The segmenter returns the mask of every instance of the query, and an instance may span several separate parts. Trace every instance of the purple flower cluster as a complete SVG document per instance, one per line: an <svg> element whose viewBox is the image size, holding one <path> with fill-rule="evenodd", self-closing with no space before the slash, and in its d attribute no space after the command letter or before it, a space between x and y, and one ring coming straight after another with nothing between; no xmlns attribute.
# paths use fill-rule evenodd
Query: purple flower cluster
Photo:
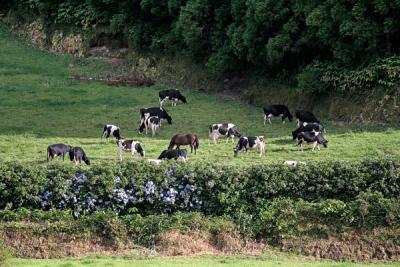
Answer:
<svg viewBox="0 0 400 267"><path fill-rule="evenodd" d="M71 179L67 179L61 190L59 184L54 185L49 183L48 187L41 195L41 209L48 210L52 208L63 209L67 208L72 209L77 216L83 214L90 214L97 210L105 209L109 208L118 212L124 212L137 205L140 207L146 207L146 212L169 212L175 210L197 210L201 208L202 202L200 196L201 190L196 189L194 185L189 182L190 176L186 175L180 178L176 176L174 168L167 168L165 179L160 183L150 180L146 181L142 186L143 190L140 190L140 185L128 184L124 184L123 180L121 176L116 176L112 178L114 183L114 188L110 189L105 189L87 178L87 174L81 173Z"/></svg>

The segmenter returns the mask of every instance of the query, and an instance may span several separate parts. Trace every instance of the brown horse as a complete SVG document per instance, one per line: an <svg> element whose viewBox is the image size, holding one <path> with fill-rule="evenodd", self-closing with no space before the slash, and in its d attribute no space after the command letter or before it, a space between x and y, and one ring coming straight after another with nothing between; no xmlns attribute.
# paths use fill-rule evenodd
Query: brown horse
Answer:
<svg viewBox="0 0 400 267"><path fill-rule="evenodd" d="M199 140L197 135L195 134L177 134L173 136L170 142L168 149L173 149L176 144L177 147L175 148L179 149L181 145L190 145L191 150L191 154L193 151L193 147L196 155L196 151L199 147Z"/></svg>

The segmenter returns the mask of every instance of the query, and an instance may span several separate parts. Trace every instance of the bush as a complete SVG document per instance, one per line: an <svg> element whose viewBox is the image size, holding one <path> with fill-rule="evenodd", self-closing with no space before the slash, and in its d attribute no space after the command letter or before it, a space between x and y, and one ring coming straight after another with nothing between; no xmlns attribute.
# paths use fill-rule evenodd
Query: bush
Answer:
<svg viewBox="0 0 400 267"><path fill-rule="evenodd" d="M362 192L371 191L378 192L387 198L398 198L400 191L400 163L389 159L372 161L368 160L362 162L346 163L340 162L314 163L296 168L280 165L256 165L243 168L202 163L184 164L170 162L159 166L143 161L127 162L120 164L105 164L88 168L75 168L71 166L61 165L34 166L18 163L1 163L0 168L0 209L15 209L20 208L50 210L55 209L71 209L76 217L102 210L110 210L117 214L137 214L146 215L177 212L178 211L200 212L212 215L230 215L242 212L249 214L257 213L273 198L286 197L292 199L303 199L309 201L332 199L343 201L352 201ZM339 203L331 203L331 208L340 208Z"/></svg>

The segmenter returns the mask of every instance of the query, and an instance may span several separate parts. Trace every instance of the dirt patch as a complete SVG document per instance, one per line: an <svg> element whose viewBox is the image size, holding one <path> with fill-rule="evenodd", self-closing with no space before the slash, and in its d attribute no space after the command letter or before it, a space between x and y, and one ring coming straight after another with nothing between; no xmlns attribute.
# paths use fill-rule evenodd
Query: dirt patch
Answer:
<svg viewBox="0 0 400 267"><path fill-rule="evenodd" d="M354 236L347 239L334 238L314 240L306 239L286 240L281 242L281 250L284 251L296 252L306 256L310 256L317 259L348 260L362 262L385 261L396 261L400 260L400 245L396 244L392 241L374 242L369 241L360 237Z"/></svg>
<svg viewBox="0 0 400 267"><path fill-rule="evenodd" d="M262 253L267 247L264 242L257 243L252 241L244 242L244 240L229 232L212 232L204 233L200 232L190 233L183 233L174 229L174 231L170 231L161 235L159 240L156 245L156 249L162 256L194 256L207 254L209 255L243 254L249 254L254 255Z"/></svg>
<svg viewBox="0 0 400 267"><path fill-rule="evenodd" d="M106 83L107 85L112 86L124 86L128 85L135 86L150 86L154 84L154 82L150 79L145 76L145 75L137 73L132 73L128 75L123 75L114 77L106 76L102 77L100 76L94 77L90 77L78 75L71 76L70 79L76 80L89 81L102 81Z"/></svg>

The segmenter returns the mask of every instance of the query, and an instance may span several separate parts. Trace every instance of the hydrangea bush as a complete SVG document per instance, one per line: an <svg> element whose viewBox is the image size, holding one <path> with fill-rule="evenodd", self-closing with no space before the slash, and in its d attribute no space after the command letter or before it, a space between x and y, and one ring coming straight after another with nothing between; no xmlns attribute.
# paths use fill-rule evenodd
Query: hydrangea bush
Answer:
<svg viewBox="0 0 400 267"><path fill-rule="evenodd" d="M281 197L310 201L332 199L343 201L354 201L360 193L368 191L379 192L383 197L400 198L400 162L389 159L371 161L367 160L362 162L332 162L316 163L294 168L280 164L272 165L257 165L245 167L204 163L188 164L176 162L167 162L160 165L156 165L143 161L76 167L66 164L50 164L46 166L35 166L19 163L0 163L0 209L26 208L47 210L54 209L71 209L76 217L102 210L111 210L120 215L135 213L143 215L170 213L178 211L187 212L199 212L210 215L227 215L239 217L243 214L256 214L263 210L270 200Z"/></svg>

